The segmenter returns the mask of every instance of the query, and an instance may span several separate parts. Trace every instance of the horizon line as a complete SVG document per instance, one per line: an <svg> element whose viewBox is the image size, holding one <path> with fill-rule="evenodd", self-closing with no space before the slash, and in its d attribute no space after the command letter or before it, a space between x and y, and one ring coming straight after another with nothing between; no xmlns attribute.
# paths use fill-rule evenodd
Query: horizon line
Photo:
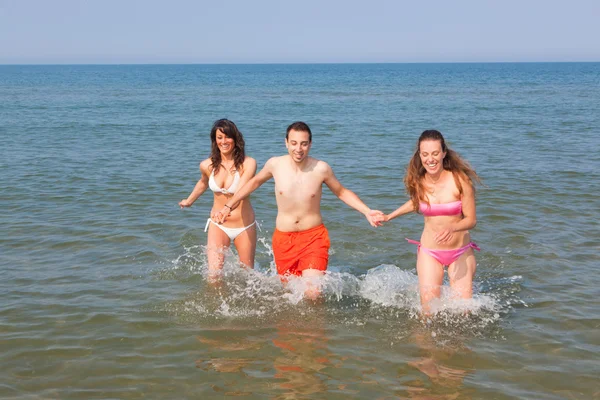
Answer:
<svg viewBox="0 0 600 400"><path fill-rule="evenodd" d="M43 62L37 63L4 63L0 62L0 66L96 66L100 65L111 66L139 65L141 66L160 65L362 65L407 64L542 64L561 63L565 64L570 63L599 63L600 61L592 61L588 60L584 61L570 60L572 61L416 61L394 62L93 62L89 63L85 62L69 62L47 63Z"/></svg>

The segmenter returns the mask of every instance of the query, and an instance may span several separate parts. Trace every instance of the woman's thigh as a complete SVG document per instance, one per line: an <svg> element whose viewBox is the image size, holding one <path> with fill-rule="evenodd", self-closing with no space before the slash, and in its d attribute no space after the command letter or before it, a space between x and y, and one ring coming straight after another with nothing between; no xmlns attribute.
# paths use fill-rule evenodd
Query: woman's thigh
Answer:
<svg viewBox="0 0 600 400"><path fill-rule="evenodd" d="M234 241L235 246L241 263L245 266L252 268L254 267L255 253L256 252L257 234L256 223L254 225L245 230L236 237Z"/></svg>
<svg viewBox="0 0 600 400"><path fill-rule="evenodd" d="M208 230L207 241L207 253L209 269L222 268L224 260L224 250L230 246L231 239L217 226L211 222Z"/></svg>
<svg viewBox="0 0 600 400"><path fill-rule="evenodd" d="M476 269L476 260L473 249L469 249L464 253L454 262L448 267L448 274L450 283L454 296L461 298L472 298L472 284Z"/></svg>
<svg viewBox="0 0 600 400"><path fill-rule="evenodd" d="M421 249L419 249L417 257L417 271L419 283L419 287L422 303L426 303L434 297L439 297L441 293L441 288L443 281L444 273L444 269L441 263Z"/></svg>

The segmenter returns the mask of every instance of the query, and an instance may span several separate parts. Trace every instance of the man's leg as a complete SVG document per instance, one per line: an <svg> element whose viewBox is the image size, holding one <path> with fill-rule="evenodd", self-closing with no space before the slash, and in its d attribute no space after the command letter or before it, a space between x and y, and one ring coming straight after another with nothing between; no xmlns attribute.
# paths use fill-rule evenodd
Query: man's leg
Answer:
<svg viewBox="0 0 600 400"><path fill-rule="evenodd" d="M321 294L321 286L319 280L325 273L327 267L328 259L312 257L314 258L308 257L309 258L304 258L299 262L298 269L301 273L301 275L306 281L305 297L312 300L316 300Z"/></svg>

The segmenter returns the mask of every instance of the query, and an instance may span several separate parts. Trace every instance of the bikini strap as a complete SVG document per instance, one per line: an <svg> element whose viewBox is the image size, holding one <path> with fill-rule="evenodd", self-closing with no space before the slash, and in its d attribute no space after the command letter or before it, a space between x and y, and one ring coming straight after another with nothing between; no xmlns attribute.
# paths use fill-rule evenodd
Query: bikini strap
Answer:
<svg viewBox="0 0 600 400"><path fill-rule="evenodd" d="M478 251L481 251L480 247L475 243L474 242L470 242L468 245L468 247L470 247ZM419 246L421 245L420 242L406 238L405 239L409 242L407 243L414 244Z"/></svg>
<svg viewBox="0 0 600 400"><path fill-rule="evenodd" d="M211 218L208 218L207 222L205 226L204 232L207 232L209 226L211 221Z"/></svg>

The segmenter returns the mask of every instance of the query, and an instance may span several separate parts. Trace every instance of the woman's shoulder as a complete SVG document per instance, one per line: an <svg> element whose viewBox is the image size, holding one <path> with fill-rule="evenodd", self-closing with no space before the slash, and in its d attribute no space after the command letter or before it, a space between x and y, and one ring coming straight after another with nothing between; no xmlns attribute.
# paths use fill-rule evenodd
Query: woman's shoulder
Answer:
<svg viewBox="0 0 600 400"><path fill-rule="evenodd" d="M199 166L200 170L208 175L209 174L212 172L212 160L209 158L202 161L201 161Z"/></svg>
<svg viewBox="0 0 600 400"><path fill-rule="evenodd" d="M472 182L468 175L465 172L461 171L453 171L453 176L455 180L456 181L460 182L461 186L468 185L468 186L472 186Z"/></svg>
<svg viewBox="0 0 600 400"><path fill-rule="evenodd" d="M255 159L251 157L247 156L246 156L240 168L242 173L247 170L255 170L257 164Z"/></svg>
<svg viewBox="0 0 600 400"><path fill-rule="evenodd" d="M457 198L460 199L466 194L470 194L474 192L473 183L467 174L461 171L453 171L452 175L454 180L454 190Z"/></svg>
<svg viewBox="0 0 600 400"><path fill-rule="evenodd" d="M245 156L245 158L243 162L244 165L255 164L256 164L256 160L253 158L249 156Z"/></svg>

